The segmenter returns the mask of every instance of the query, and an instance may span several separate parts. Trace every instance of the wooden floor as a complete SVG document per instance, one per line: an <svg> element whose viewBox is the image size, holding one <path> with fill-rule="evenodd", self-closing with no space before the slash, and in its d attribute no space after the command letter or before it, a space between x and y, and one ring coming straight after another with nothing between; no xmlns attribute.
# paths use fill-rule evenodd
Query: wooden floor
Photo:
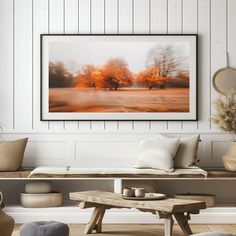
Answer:
<svg viewBox="0 0 236 236"><path fill-rule="evenodd" d="M115 235L124 236L163 236L164 234L163 227L164 226L160 224L156 225L149 225L145 224L141 225L135 224L124 225L112 224L105 224L103 227L103 232L105 232L97 235L100 236L111 236ZM191 227L193 231L193 233L208 232L210 231L225 232L233 234L236 234L236 225L191 225ZM85 225L79 224L81 225L75 224L71 225L70 226L70 236L77 236L84 235L83 232ZM174 225L174 227L173 236L183 236L183 234L181 230L178 225ZM19 231L20 225L16 225L15 228L14 232L11 236L20 236Z"/></svg>

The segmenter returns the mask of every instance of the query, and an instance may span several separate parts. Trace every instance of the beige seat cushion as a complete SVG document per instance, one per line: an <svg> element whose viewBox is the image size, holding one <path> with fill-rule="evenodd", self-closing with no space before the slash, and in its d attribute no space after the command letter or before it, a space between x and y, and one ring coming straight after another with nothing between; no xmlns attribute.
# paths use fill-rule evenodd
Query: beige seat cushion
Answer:
<svg viewBox="0 0 236 236"><path fill-rule="evenodd" d="M28 140L28 138L18 140L5 142L0 142L0 171L15 171L21 167L25 150L26 145Z"/></svg>
<svg viewBox="0 0 236 236"><path fill-rule="evenodd" d="M148 175L153 176L154 174L157 178L164 175L169 176L182 177L192 175L202 175L202 177L207 177L207 172L197 167L195 167L184 169L176 169L172 172L165 173L165 171L157 169L148 169L126 168L88 168L70 167L69 169L66 167L55 167L49 166L51 167L38 167L33 170L28 177L35 178L45 176L49 176L53 178L57 177L66 178L75 178L79 176L82 177L94 176L98 177L111 177L111 176L115 177L120 176L120 177L125 176L133 177L141 175Z"/></svg>
<svg viewBox="0 0 236 236"><path fill-rule="evenodd" d="M195 165L196 163L197 154L199 139L200 135L195 135L191 136L185 137L180 138L180 143L178 149L174 158L174 167L177 168L189 168ZM165 135L159 135L159 137L161 140L172 139L174 138L163 136Z"/></svg>

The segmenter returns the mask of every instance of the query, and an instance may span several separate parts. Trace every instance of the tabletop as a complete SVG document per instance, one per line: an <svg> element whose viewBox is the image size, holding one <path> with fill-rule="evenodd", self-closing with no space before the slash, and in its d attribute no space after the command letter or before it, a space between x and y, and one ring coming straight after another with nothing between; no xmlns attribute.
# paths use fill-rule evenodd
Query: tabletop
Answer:
<svg viewBox="0 0 236 236"><path fill-rule="evenodd" d="M206 208L205 202L201 201L191 200L187 200L171 198L167 198L160 200L129 200L123 199L121 194L117 194L115 193L96 190L92 190L94 191L74 192L70 193L70 200L81 202L86 202L104 205L108 205L109 207L132 208L147 210L159 211L168 213L189 212L196 212L202 209Z"/></svg>

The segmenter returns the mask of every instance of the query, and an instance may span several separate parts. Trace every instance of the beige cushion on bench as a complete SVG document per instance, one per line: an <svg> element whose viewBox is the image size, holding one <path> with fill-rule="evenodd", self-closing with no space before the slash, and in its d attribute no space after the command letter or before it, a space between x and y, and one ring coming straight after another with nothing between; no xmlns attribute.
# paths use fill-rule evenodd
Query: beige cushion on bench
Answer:
<svg viewBox="0 0 236 236"><path fill-rule="evenodd" d="M174 176L174 177L179 176L184 177L184 175L202 175L203 178L207 176L207 172L197 167L194 167L190 169L176 169L172 172L168 173L164 171L156 169L147 169L125 168L85 168L69 167L71 168L63 167L37 167L30 173L29 177L36 177L40 175L49 175L53 177L54 175L58 177L58 176L65 177L73 177L71 178L78 176L78 175L87 177L95 175L98 177L101 176L109 177L116 176L120 176L122 179L122 175L126 176L129 175L130 177L139 175L140 176L145 175L145 176L149 175L151 176L155 175L158 179L158 176L165 176L169 177Z"/></svg>
<svg viewBox="0 0 236 236"><path fill-rule="evenodd" d="M194 166L196 163L197 153L199 140L200 136L198 135L192 135L194 136L181 137L178 149L174 158L174 168L188 168ZM172 140L175 138L165 136L163 135L159 135L159 138L162 140Z"/></svg>

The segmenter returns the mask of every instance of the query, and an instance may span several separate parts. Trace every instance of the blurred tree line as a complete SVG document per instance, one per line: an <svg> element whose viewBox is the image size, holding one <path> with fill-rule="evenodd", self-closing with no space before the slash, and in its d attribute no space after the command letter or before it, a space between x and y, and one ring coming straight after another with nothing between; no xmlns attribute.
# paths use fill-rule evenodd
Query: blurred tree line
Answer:
<svg viewBox="0 0 236 236"><path fill-rule="evenodd" d="M119 88L130 87L144 87L149 89L171 87L189 87L189 72L186 70L182 70L178 67L181 63L181 58L176 57L172 47L168 47L164 48L154 47L148 53L146 64L146 68L135 75L130 71L128 65L123 58L112 58L108 60L106 64L100 67L97 67L92 64L87 65L74 76L70 73L68 71L61 62L55 63L49 62L49 88L69 87L88 88L108 90L118 90Z"/></svg>
<svg viewBox="0 0 236 236"><path fill-rule="evenodd" d="M118 90L118 88L127 87L129 87L133 85L134 77L132 73L128 68L128 66L126 62L121 58L117 58L113 59L109 59L105 65L101 67L96 68L94 65L87 65L82 71L77 74L76 79L76 87L93 87L94 89L99 88L111 90Z"/></svg>
<svg viewBox="0 0 236 236"><path fill-rule="evenodd" d="M71 73L70 74L66 68L65 70L64 64L60 62L54 63L50 62L49 65L49 88L55 88L68 87L72 87L73 85L73 76Z"/></svg>

